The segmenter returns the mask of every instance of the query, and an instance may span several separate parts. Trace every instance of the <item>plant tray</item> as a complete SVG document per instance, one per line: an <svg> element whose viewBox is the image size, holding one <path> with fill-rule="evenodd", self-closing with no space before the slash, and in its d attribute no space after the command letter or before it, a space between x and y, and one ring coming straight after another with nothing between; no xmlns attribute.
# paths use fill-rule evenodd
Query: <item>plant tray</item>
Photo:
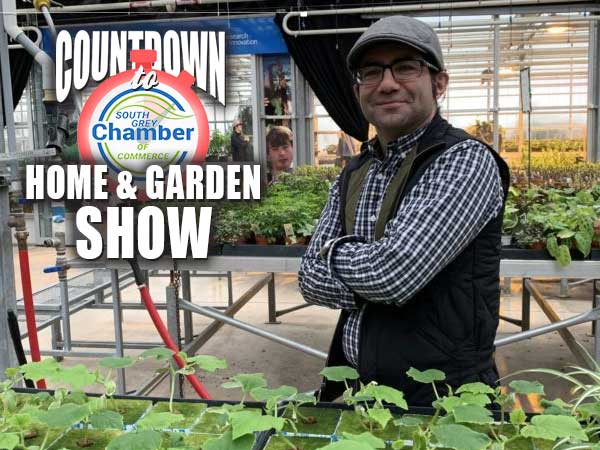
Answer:
<svg viewBox="0 0 600 450"><path fill-rule="evenodd" d="M284 245L255 245L251 244L237 245L224 244L222 250L222 256L254 256L277 257L302 257L306 251L307 246L303 245L292 245L288 246Z"/></svg>

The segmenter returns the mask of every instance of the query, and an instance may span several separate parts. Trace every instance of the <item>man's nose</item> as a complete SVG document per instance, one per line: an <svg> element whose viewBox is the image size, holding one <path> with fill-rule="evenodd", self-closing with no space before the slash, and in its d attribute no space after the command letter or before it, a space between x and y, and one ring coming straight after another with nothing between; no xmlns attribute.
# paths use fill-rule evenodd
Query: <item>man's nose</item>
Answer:
<svg viewBox="0 0 600 450"><path fill-rule="evenodd" d="M398 88L398 82L394 79L391 67L386 67L383 72L382 79L379 84L378 89L387 91L390 90L394 90Z"/></svg>

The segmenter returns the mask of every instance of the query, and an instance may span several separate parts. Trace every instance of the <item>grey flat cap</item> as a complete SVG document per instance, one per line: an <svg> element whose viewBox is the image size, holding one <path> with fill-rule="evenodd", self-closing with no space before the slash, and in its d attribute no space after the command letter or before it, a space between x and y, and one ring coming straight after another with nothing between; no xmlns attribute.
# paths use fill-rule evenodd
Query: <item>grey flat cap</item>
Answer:
<svg viewBox="0 0 600 450"><path fill-rule="evenodd" d="M440 70L445 70L442 51L439 40L436 33L430 26L423 22L414 18L406 16L397 15L381 19L371 25L358 39L350 51L347 58L347 65L351 70L356 68L365 50L376 44L387 42L405 44L413 47L423 53L426 60L435 66Z"/></svg>

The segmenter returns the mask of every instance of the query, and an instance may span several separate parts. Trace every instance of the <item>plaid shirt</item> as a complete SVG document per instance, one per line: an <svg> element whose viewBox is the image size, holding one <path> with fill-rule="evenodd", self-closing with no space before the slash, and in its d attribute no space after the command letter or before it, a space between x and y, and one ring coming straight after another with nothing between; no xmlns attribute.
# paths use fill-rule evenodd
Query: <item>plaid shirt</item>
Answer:
<svg viewBox="0 0 600 450"><path fill-rule="evenodd" d="M472 241L488 222L500 212L503 198L501 179L494 158L482 144L474 140L467 140L453 146L428 167L416 185L403 198L395 218L387 223L383 237L374 242L375 227L385 190L403 160L425 131L423 127L390 143L383 159L374 158L366 176L357 207L354 228L351 235L341 236L339 177L331 187L330 195L302 262L299 274L300 289L307 302L332 308L350 310L350 315L344 326L343 345L345 356L354 366L358 366L359 332L363 309L359 309L354 301L354 293L369 301L400 305L412 297L461 252ZM321 248L328 239L335 239L328 254L328 261L323 261L318 254ZM365 151L374 152L379 142L375 139L362 144Z"/></svg>

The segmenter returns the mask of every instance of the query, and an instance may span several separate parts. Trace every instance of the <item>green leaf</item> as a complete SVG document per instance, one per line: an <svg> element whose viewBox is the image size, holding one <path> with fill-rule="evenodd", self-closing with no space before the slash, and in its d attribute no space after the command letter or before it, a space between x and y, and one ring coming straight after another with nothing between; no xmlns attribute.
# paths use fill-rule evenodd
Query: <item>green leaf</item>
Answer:
<svg viewBox="0 0 600 450"><path fill-rule="evenodd" d="M19 438L17 434L10 433L6 433L2 432L4 433L0 433L0 449L7 450L13 450L19 443Z"/></svg>
<svg viewBox="0 0 600 450"><path fill-rule="evenodd" d="M231 378L234 381L227 382L222 384L222 387L227 389L236 388L241 388L243 392L248 393L254 389L258 387L263 387L267 385L267 382L264 377L263 373L255 373L251 374L238 374Z"/></svg>
<svg viewBox="0 0 600 450"><path fill-rule="evenodd" d="M79 422L89 415L89 408L85 405L66 404L56 408L50 409L47 411L37 411L36 418L47 425L51 428L64 428L69 427Z"/></svg>
<svg viewBox="0 0 600 450"><path fill-rule="evenodd" d="M361 442L349 440L343 440L332 443L320 448L319 450L377 450L366 442Z"/></svg>
<svg viewBox="0 0 600 450"><path fill-rule="evenodd" d="M121 430L123 427L123 416L115 411L107 410L101 410L90 416L89 421L92 426L97 429L116 429Z"/></svg>
<svg viewBox="0 0 600 450"><path fill-rule="evenodd" d="M481 382L476 382L472 383L465 384L459 387L456 391L457 395L458 394L465 392L476 394L489 394L494 395L495 393L494 389L488 385Z"/></svg>
<svg viewBox="0 0 600 450"><path fill-rule="evenodd" d="M521 425L525 423L526 421L526 416L525 412L521 409L517 409L512 411L511 411L509 415L511 424L516 425Z"/></svg>
<svg viewBox="0 0 600 450"><path fill-rule="evenodd" d="M431 429L434 435L441 446L457 450L483 450L489 445L490 441L487 435L474 431L462 425L454 424L442 425L433 426Z"/></svg>
<svg viewBox="0 0 600 450"><path fill-rule="evenodd" d="M404 394L400 391L391 387L370 383L364 390L365 394L374 398L379 402L384 402L392 404L400 408L405 409L409 409L406 401L404 398Z"/></svg>
<svg viewBox="0 0 600 450"><path fill-rule="evenodd" d="M594 402L592 403L583 403L577 406L576 410L580 413L582 417L586 418L591 416L596 417L600 417L600 402Z"/></svg>
<svg viewBox="0 0 600 450"><path fill-rule="evenodd" d="M457 423L463 423L486 424L493 422L490 411L482 406L474 404L470 404L466 405L460 405L455 407L453 411L454 416Z"/></svg>
<svg viewBox="0 0 600 450"><path fill-rule="evenodd" d="M439 400L435 402L434 406L436 407L443 408L449 415L457 406L462 404L461 398L453 396L448 397L443 397Z"/></svg>
<svg viewBox="0 0 600 450"><path fill-rule="evenodd" d="M388 409L372 408L367 411L367 415L369 419L379 424L382 429L386 427L387 423L393 418L390 411Z"/></svg>
<svg viewBox="0 0 600 450"><path fill-rule="evenodd" d="M510 388L517 394L535 394L544 395L544 385L537 381L514 380L509 383Z"/></svg>
<svg viewBox="0 0 600 450"><path fill-rule="evenodd" d="M233 412L230 417L232 428L232 438L235 440L244 435L256 432L269 430L269 429L273 428L279 431L282 429L286 420L280 417L264 416L249 411Z"/></svg>
<svg viewBox="0 0 600 450"><path fill-rule="evenodd" d="M69 403L74 403L79 405L83 405L87 403L88 403L89 399L86 393L82 391L73 391L68 395L67 399Z"/></svg>
<svg viewBox="0 0 600 450"><path fill-rule="evenodd" d="M23 374L25 378L29 379L35 382L50 377L60 370L60 366L56 360L52 358L48 358L38 362L33 362L22 365L19 367L19 371Z"/></svg>
<svg viewBox="0 0 600 450"><path fill-rule="evenodd" d="M419 426L425 422L423 418L410 416L404 416L394 421L394 424L400 426Z"/></svg>
<svg viewBox="0 0 600 450"><path fill-rule="evenodd" d="M158 347L146 350L139 355L139 359L147 359L154 358L158 360L167 360L173 357L174 352L169 349L162 347Z"/></svg>
<svg viewBox="0 0 600 450"><path fill-rule="evenodd" d="M576 439L582 441L588 441L588 436L574 417L558 415L539 415L533 417L530 425L525 426L521 431L521 435L525 437L545 439L548 440L554 440L562 438Z"/></svg>
<svg viewBox="0 0 600 450"><path fill-rule="evenodd" d="M558 242L556 236L550 236L546 241L546 248L552 257L556 258L558 254Z"/></svg>
<svg viewBox="0 0 600 450"><path fill-rule="evenodd" d="M474 394L469 392L465 392L460 395L461 402L468 404L474 405L485 406L491 403L490 398L485 394Z"/></svg>
<svg viewBox="0 0 600 450"><path fill-rule="evenodd" d="M576 232L574 238L577 250L578 249L585 257L590 253L591 249L593 234L581 232Z"/></svg>
<svg viewBox="0 0 600 450"><path fill-rule="evenodd" d="M575 232L571 230L561 230L561 231L557 233L557 237L561 239L568 239L574 236L575 234Z"/></svg>
<svg viewBox="0 0 600 450"><path fill-rule="evenodd" d="M343 432L343 436L346 440L353 441L366 444L370 446L375 449L381 449L386 447L385 442L381 439L375 436L369 432L364 432L358 435L345 432Z"/></svg>
<svg viewBox="0 0 600 450"><path fill-rule="evenodd" d="M48 381L64 384L68 384L72 390L80 390L87 386L94 384L97 378L96 374L91 372L83 364L78 364L72 367L63 367L57 372L48 377Z"/></svg>
<svg viewBox="0 0 600 450"><path fill-rule="evenodd" d="M346 366L331 366L323 369L319 374L323 376L330 381L342 382L345 380L355 380L359 378L359 374L354 368Z"/></svg>
<svg viewBox="0 0 600 450"><path fill-rule="evenodd" d="M205 371L210 372L214 372L219 369L223 369L227 368L227 363L224 359L220 359L213 356L207 355L196 355L198 356L188 357L187 360L188 364L196 366Z"/></svg>
<svg viewBox="0 0 600 450"><path fill-rule="evenodd" d="M99 360L99 366L106 368L119 369L129 367L135 365L135 360L130 357L106 357Z"/></svg>
<svg viewBox="0 0 600 450"><path fill-rule="evenodd" d="M556 255L555 256L556 259L560 265L564 267L565 266L569 265L571 262L571 258L568 246L564 244L562 244L558 246L558 250Z"/></svg>
<svg viewBox="0 0 600 450"><path fill-rule="evenodd" d="M297 394L297 390L295 387L283 385L275 389L270 389L263 387L259 387L251 390L250 395L257 401L267 401L273 399L279 399L291 397Z"/></svg>
<svg viewBox="0 0 600 450"><path fill-rule="evenodd" d="M407 375L416 381L422 383L431 383L437 381L444 381L446 378L445 373L441 371L436 369L430 369L423 371L421 371L412 367L407 371Z"/></svg>
<svg viewBox="0 0 600 450"><path fill-rule="evenodd" d="M184 418L182 414L175 414L168 412L151 412L138 421L137 426L141 429L146 429L159 430L168 429L172 425L180 421Z"/></svg>
<svg viewBox="0 0 600 450"><path fill-rule="evenodd" d="M106 448L106 450L155 450L159 449L162 443L162 435L156 431L143 430L145 431L137 431L123 434L112 440Z"/></svg>
<svg viewBox="0 0 600 450"><path fill-rule="evenodd" d="M229 430L220 437L206 441L202 447L202 450L247 450L253 447L255 439L253 435L249 434L242 436L235 440L232 439L232 431Z"/></svg>

